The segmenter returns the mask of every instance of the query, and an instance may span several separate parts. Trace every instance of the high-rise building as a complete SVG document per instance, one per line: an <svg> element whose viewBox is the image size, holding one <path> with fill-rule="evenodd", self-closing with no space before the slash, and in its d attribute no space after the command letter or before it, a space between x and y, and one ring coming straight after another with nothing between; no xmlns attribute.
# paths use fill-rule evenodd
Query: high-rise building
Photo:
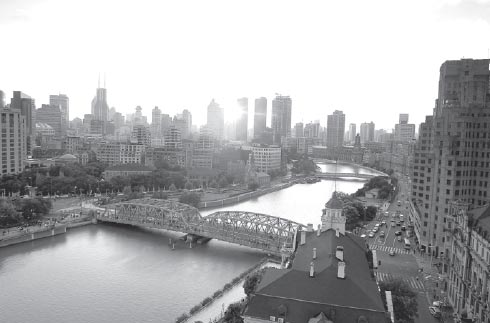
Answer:
<svg viewBox="0 0 490 323"><path fill-rule="evenodd" d="M184 109L182 113L182 119L184 120L186 124L185 129L185 133L181 134L183 135L183 138L189 138L190 135L192 130L192 115L190 111L186 109Z"/></svg>
<svg viewBox="0 0 490 323"><path fill-rule="evenodd" d="M8 108L4 108L3 98L0 97L0 133L1 137L0 146L0 167L1 175L12 174L16 174L22 172L24 168L23 164L26 159L27 148L26 145L26 118L22 113L20 109Z"/></svg>
<svg viewBox="0 0 490 323"><path fill-rule="evenodd" d="M26 144L27 154L31 154L34 145L35 131L35 125L36 121L35 116L36 111L35 104L35 100L29 96L25 94L20 91L14 91L13 96L11 100L10 107L13 110L19 110L25 118L25 124Z"/></svg>
<svg viewBox="0 0 490 323"><path fill-rule="evenodd" d="M94 120L99 120L105 122L109 121L108 120L108 112L109 108L107 102L107 90L104 88L100 88L100 85L96 90L96 94L92 101L91 112L91 113L94 117Z"/></svg>
<svg viewBox="0 0 490 323"><path fill-rule="evenodd" d="M167 114L162 114L161 117L161 133L165 133L166 130L169 129L172 124L172 118Z"/></svg>
<svg viewBox="0 0 490 323"><path fill-rule="evenodd" d="M161 131L161 110L156 106L152 111L152 116L151 131L152 137L156 138L161 136L162 132Z"/></svg>
<svg viewBox="0 0 490 323"><path fill-rule="evenodd" d="M357 133L356 130L356 124L352 123L349 126L349 141L351 144L355 143Z"/></svg>
<svg viewBox="0 0 490 323"><path fill-rule="evenodd" d="M148 146L150 146L151 142L151 135L150 130L148 126L143 124L137 124L133 126L131 137L132 142L135 142L141 145Z"/></svg>
<svg viewBox="0 0 490 323"><path fill-rule="evenodd" d="M214 142L215 138L214 131L208 126L201 127L198 141L194 144L193 148L192 163L192 167L197 168L204 168L213 169L213 164Z"/></svg>
<svg viewBox="0 0 490 323"><path fill-rule="evenodd" d="M248 98L244 97L245 98L240 98L237 100L237 104L238 114L237 118L235 121L236 136L236 140L245 141L247 140L248 134Z"/></svg>
<svg viewBox="0 0 490 323"><path fill-rule="evenodd" d="M256 171L266 173L272 171L281 169L281 147L274 145L275 146L253 144L252 148L253 160Z"/></svg>
<svg viewBox="0 0 490 323"><path fill-rule="evenodd" d="M44 123L50 125L54 129L56 138L61 138L66 136L66 128L63 128L65 119L60 109L60 105L51 105L43 104L40 108L36 110L36 123Z"/></svg>
<svg viewBox="0 0 490 323"><path fill-rule="evenodd" d="M309 138L319 138L320 136L320 125L319 121L314 121L316 122L311 122L305 125L303 132L303 136Z"/></svg>
<svg viewBox="0 0 490 323"><path fill-rule="evenodd" d="M236 140L243 141L247 141L248 127L248 98L241 98L237 100L238 108L239 115L237 120L236 121Z"/></svg>
<svg viewBox="0 0 490 323"><path fill-rule="evenodd" d="M375 128L375 124L372 122L368 123L362 123L360 126L360 133L361 143L363 144L367 142L373 142L374 140Z"/></svg>
<svg viewBox="0 0 490 323"><path fill-rule="evenodd" d="M215 138L219 140L223 140L224 128L224 109L220 107L218 103L216 103L213 98L208 106L207 111L207 125L212 132Z"/></svg>
<svg viewBox="0 0 490 323"><path fill-rule="evenodd" d="M272 102L272 118L271 122L272 126L273 136L274 143L278 144L281 143L281 137L290 137L291 131L291 123L292 101L289 96L276 95L275 99Z"/></svg>
<svg viewBox="0 0 490 323"><path fill-rule="evenodd" d="M266 130L267 110L267 100L264 96L259 98L255 99L255 103L254 124L254 138L259 138L264 131Z"/></svg>
<svg viewBox="0 0 490 323"><path fill-rule="evenodd" d="M414 222L421 223L417 238L423 251L430 252L437 257L447 255L449 249L446 243L451 230L448 226L449 202L457 200L469 204L471 209L490 203L489 185L490 149L489 139L490 119L490 82L489 59L463 59L443 63L440 69L439 91L433 116L429 116L420 128L418 141L414 154L412 186L412 200L419 212L416 212Z"/></svg>
<svg viewBox="0 0 490 323"><path fill-rule="evenodd" d="M340 147L343 145L343 141L345 129L345 114L341 111L335 110L332 115L328 115L327 122L327 147Z"/></svg>
<svg viewBox="0 0 490 323"><path fill-rule="evenodd" d="M415 124L408 124L408 120L409 116L408 114L400 114L399 119L399 123L395 125L394 137L396 141L405 141L403 142L412 141L415 137Z"/></svg>
<svg viewBox="0 0 490 323"><path fill-rule="evenodd" d="M300 123L296 123L294 129L294 135L297 139L298 138L304 137L304 125L301 121Z"/></svg>
<svg viewBox="0 0 490 323"><path fill-rule="evenodd" d="M58 106L61 112L62 118L62 129L61 131L63 136L65 136L66 132L69 127L69 99L67 95L63 94L58 94L60 95L50 95L49 100L49 105L54 106Z"/></svg>
<svg viewBox="0 0 490 323"><path fill-rule="evenodd" d="M181 132L178 128L174 126L171 126L165 131L164 136L165 148L170 149L182 149L182 139Z"/></svg>

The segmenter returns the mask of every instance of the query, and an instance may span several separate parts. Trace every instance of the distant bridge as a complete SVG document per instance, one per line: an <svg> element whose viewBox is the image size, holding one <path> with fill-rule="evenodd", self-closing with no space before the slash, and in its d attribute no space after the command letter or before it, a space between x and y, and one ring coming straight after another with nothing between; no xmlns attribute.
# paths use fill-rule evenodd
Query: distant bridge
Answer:
<svg viewBox="0 0 490 323"><path fill-rule="evenodd" d="M319 172L315 174L316 177L321 178L353 178L366 179L370 179L378 176L382 176L383 175L370 174L350 173L321 173Z"/></svg>
<svg viewBox="0 0 490 323"><path fill-rule="evenodd" d="M162 229L190 234L192 235L215 239L259 249L275 255L279 255L293 250L297 231L301 229L303 225L286 219L258 213L238 211L221 211L213 213L205 217L201 216L196 208L171 200L160 200L147 198L127 201L108 206L105 212L97 215L97 220L104 222L120 223L142 227Z"/></svg>

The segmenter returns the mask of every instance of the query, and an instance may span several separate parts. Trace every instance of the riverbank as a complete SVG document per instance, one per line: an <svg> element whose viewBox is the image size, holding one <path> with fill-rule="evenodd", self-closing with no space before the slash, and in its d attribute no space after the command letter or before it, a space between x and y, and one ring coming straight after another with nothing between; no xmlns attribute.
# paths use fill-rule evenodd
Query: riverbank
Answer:
<svg viewBox="0 0 490 323"><path fill-rule="evenodd" d="M211 201L204 201L199 203L198 209L203 209L221 207L238 203L246 201L255 198L290 187L298 182L296 180L291 180L290 182L277 184L273 186L246 193L231 197L223 199Z"/></svg>

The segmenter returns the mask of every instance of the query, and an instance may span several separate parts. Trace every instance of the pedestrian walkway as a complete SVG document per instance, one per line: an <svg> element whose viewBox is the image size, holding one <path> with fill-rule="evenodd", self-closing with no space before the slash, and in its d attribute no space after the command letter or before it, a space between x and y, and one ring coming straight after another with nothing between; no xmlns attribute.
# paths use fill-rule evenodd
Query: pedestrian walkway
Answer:
<svg viewBox="0 0 490 323"><path fill-rule="evenodd" d="M395 276L389 273L375 272L377 282L381 281L385 281L384 282L396 279L400 279L409 285L412 289L422 291L424 290L424 284L420 281L419 281L418 277L409 277L405 276L403 277L399 276Z"/></svg>
<svg viewBox="0 0 490 323"><path fill-rule="evenodd" d="M369 248L372 250L378 250L383 251L388 253L392 251L396 253L397 254L409 254L413 253L409 250L393 247L380 245L372 243L373 244L369 244Z"/></svg>

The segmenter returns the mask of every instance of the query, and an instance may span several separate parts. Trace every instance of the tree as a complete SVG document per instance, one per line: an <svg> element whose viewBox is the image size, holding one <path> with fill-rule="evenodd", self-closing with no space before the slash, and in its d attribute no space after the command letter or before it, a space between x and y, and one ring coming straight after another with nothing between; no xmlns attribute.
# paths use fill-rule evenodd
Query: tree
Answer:
<svg viewBox="0 0 490 323"><path fill-rule="evenodd" d="M377 211L377 207L373 206L368 206L365 213L366 215L366 219L369 221L373 220L376 216Z"/></svg>
<svg viewBox="0 0 490 323"><path fill-rule="evenodd" d="M306 157L304 157L299 160L294 162L293 163L293 168L290 170L294 173L299 174L297 173L310 174L316 172L317 166L312 160Z"/></svg>
<svg viewBox="0 0 490 323"><path fill-rule="evenodd" d="M224 187L228 186L228 181L226 177L224 176L223 176L219 179L218 183L220 188L224 188Z"/></svg>
<svg viewBox="0 0 490 323"><path fill-rule="evenodd" d="M250 295L254 294L260 281L262 277L262 273L260 272L256 272L246 277L243 286L245 294L249 297L250 297Z"/></svg>
<svg viewBox="0 0 490 323"><path fill-rule="evenodd" d="M21 223L21 219L20 214L9 200L4 199L0 199L0 227L10 227L18 225Z"/></svg>
<svg viewBox="0 0 490 323"><path fill-rule="evenodd" d="M346 205L343 209L344 214L346 218L346 229L350 231L359 226L361 219L359 214L358 209L351 205Z"/></svg>
<svg viewBox="0 0 490 323"><path fill-rule="evenodd" d="M187 181L184 186L185 189L190 190L194 187L193 186L191 182L189 181Z"/></svg>
<svg viewBox="0 0 490 323"><path fill-rule="evenodd" d="M180 196L179 201L179 202L187 204L193 206L197 208L198 207L201 200L201 199L200 195L194 192L185 192Z"/></svg>
<svg viewBox="0 0 490 323"><path fill-rule="evenodd" d="M166 199L168 198L168 194L164 192L160 191L158 191L153 193L152 197L158 199Z"/></svg>
<svg viewBox="0 0 490 323"><path fill-rule="evenodd" d="M173 183L172 183L169 188L170 191L176 191L177 189L175 184Z"/></svg>
<svg viewBox="0 0 490 323"><path fill-rule="evenodd" d="M243 323L244 321L242 317L241 319L241 307L239 303L232 303L234 304L230 304L224 315L223 319L225 323Z"/></svg>
<svg viewBox="0 0 490 323"><path fill-rule="evenodd" d="M248 185L248 189L255 191L259 188L259 184L257 182L253 181L254 182L250 182Z"/></svg>
<svg viewBox="0 0 490 323"><path fill-rule="evenodd" d="M407 283L400 279L393 279L395 280L384 281L380 281L379 284L383 301L386 308L386 291L391 291L392 295L393 306L395 314L396 319L396 323L413 323L415 318L418 317L418 306L416 297L416 293L411 289Z"/></svg>
<svg viewBox="0 0 490 323"><path fill-rule="evenodd" d="M14 204L16 209L22 213L24 219L29 221L37 218L44 215L48 214L51 208L51 201L47 199L39 198L24 198L16 200Z"/></svg>
<svg viewBox="0 0 490 323"><path fill-rule="evenodd" d="M122 192L127 198L132 192L132 190L130 186L125 186Z"/></svg>

